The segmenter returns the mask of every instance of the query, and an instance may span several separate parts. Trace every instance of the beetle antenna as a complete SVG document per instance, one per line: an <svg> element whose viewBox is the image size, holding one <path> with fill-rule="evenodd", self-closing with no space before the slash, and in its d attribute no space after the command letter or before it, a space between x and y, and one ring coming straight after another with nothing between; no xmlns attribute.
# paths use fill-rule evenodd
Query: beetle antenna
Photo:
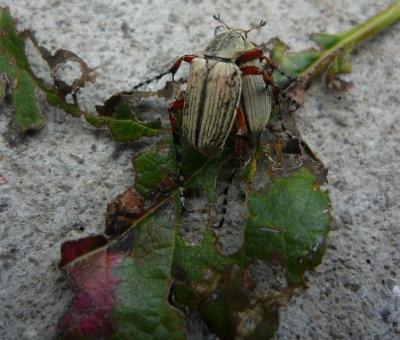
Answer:
<svg viewBox="0 0 400 340"><path fill-rule="evenodd" d="M230 26L224 22L221 18L221 17L219 13L215 14L217 15L214 14L213 16L214 20L218 21L219 22L225 26L229 31L230 27Z"/></svg>
<svg viewBox="0 0 400 340"><path fill-rule="evenodd" d="M219 30L220 29L224 27L223 25L219 25L215 27L214 33L214 37L218 35L217 34Z"/></svg>
<svg viewBox="0 0 400 340"><path fill-rule="evenodd" d="M256 26L254 26L249 29L243 32L247 35L247 33L248 33L253 30L258 30L265 26L266 25L266 21L264 20L260 20L259 24Z"/></svg>

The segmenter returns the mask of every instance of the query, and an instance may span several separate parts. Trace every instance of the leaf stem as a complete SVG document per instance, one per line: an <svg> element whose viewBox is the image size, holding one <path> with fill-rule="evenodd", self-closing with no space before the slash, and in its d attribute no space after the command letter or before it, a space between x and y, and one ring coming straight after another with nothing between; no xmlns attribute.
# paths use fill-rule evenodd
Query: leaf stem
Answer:
<svg viewBox="0 0 400 340"><path fill-rule="evenodd" d="M397 0L385 9L376 15L356 26L338 35L339 38L337 43L330 48L324 51L317 60L316 60L298 76L298 80L306 82L319 73L332 61L335 56L345 49L351 49L365 40L373 36L382 30L393 24L400 19L400 0Z"/></svg>

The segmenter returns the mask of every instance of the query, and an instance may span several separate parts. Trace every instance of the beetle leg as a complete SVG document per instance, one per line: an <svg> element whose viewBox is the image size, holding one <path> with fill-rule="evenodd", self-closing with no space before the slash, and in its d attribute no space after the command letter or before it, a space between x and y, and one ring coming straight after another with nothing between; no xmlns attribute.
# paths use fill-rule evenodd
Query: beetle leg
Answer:
<svg viewBox="0 0 400 340"><path fill-rule="evenodd" d="M279 68L274 62L273 60L265 55L263 50L260 48L257 48L250 50L242 54L236 59L236 63L239 64L258 59L261 63L261 61L265 61L266 63L272 71L276 70L283 75L289 78L290 79L292 79L292 77L286 74L282 71Z"/></svg>
<svg viewBox="0 0 400 340"><path fill-rule="evenodd" d="M244 114L239 106L237 109L236 119L237 127L236 139L235 141L234 154L236 159L239 159L241 154L243 143L242 136L246 134L246 124Z"/></svg>
<svg viewBox="0 0 400 340"><path fill-rule="evenodd" d="M246 52L241 55L236 59L236 63L239 64L258 59L260 62L265 61L266 64L272 72L275 70L285 77L288 78L289 82L285 87L286 88L295 81L297 79L293 77L286 73L282 70L279 67L272 59L266 56L261 48L256 48Z"/></svg>
<svg viewBox="0 0 400 340"><path fill-rule="evenodd" d="M156 81L160 79L164 76L171 73L172 75L172 80L174 80L174 76L181 64L183 60L184 61L190 64L191 64L192 60L198 57L194 55L185 55L181 57L180 57L168 70L154 77L144 81L133 87L133 91L141 87L154 81Z"/></svg>
<svg viewBox="0 0 400 340"><path fill-rule="evenodd" d="M172 133L176 159L177 163L178 175L178 182L180 194L180 201L182 210L186 209L185 208L184 189L183 185L184 183L183 168L182 159L178 149L178 145L180 145L179 133L177 129L176 123L176 119L174 111L180 110L184 108L184 97L171 103L168 107L168 112Z"/></svg>
<svg viewBox="0 0 400 340"><path fill-rule="evenodd" d="M168 113L172 132L173 136L173 141L175 145L179 145L180 143L179 134L176 125L176 118L174 112L175 111L180 110L184 108L184 98L181 98L171 103L168 107Z"/></svg>
<svg viewBox="0 0 400 340"><path fill-rule="evenodd" d="M182 62L183 61L184 61L190 64L192 63L193 59L197 58L197 56L193 55L185 55L181 57L180 57L169 70L169 74L170 72L172 75L172 79L174 79L174 76L177 71L179 68Z"/></svg>

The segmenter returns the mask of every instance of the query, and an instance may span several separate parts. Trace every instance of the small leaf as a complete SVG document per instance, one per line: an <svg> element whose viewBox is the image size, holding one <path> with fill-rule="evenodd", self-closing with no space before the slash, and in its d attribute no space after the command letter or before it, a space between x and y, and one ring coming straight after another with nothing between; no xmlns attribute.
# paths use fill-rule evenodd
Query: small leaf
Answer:
<svg viewBox="0 0 400 340"><path fill-rule="evenodd" d="M302 96L298 96L303 92L303 89L297 91L296 87L302 87L318 74L322 72L327 71L325 83L329 89L344 91L350 88L352 85L340 79L337 75L351 72L351 66L350 53L356 45L371 37L380 31L396 22L400 19L400 1L395 1L381 12L352 28L347 31L337 34L315 33L311 35L311 39L321 48L317 49L310 49L298 52L289 52L287 46L277 38L272 40L271 58L276 63L286 76L277 70L274 71L273 76L274 81L279 87L285 91L286 96L300 104L303 100Z"/></svg>
<svg viewBox="0 0 400 340"><path fill-rule="evenodd" d="M153 122L151 123L144 123L139 121L134 118L128 119L117 119L110 117L98 116L84 115L87 121L94 126L98 128L104 126L108 126L114 139L121 142L135 141L145 136L148 137L154 136L160 133L160 129L158 128L159 124Z"/></svg>
<svg viewBox="0 0 400 340"><path fill-rule="evenodd" d="M161 131L161 125L160 121L155 121L147 123L141 122L137 119L133 111L130 106L129 98L125 96L117 96L109 99L104 106L97 107L98 111L103 113L103 115L95 116L88 114L84 116L89 123L98 128L102 126L108 126L115 140L122 142L134 141L142 137L148 137L158 135ZM118 102L114 99L118 97ZM112 107L112 111L108 111L111 109Z"/></svg>
<svg viewBox="0 0 400 340"><path fill-rule="evenodd" d="M318 50L311 48L307 50L295 53L288 51L288 46L278 38L274 38L271 42L273 46L271 53L271 57L274 62L281 68L279 69L288 75L286 76L279 72L274 70L273 78L274 76L274 81L279 87L284 88L289 81L290 81L290 77L295 78L299 77L303 70L307 69L311 65L320 57L320 53Z"/></svg>

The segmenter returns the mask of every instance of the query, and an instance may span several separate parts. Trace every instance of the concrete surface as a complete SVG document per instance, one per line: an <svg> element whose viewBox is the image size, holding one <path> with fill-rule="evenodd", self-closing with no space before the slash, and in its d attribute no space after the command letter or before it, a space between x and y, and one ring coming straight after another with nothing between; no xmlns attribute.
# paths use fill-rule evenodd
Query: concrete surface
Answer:
<svg viewBox="0 0 400 340"><path fill-rule="evenodd" d="M308 92L304 108L297 112L303 136L328 167L335 222L330 237L329 248L322 265L314 272L307 275L309 291L296 297L281 313L281 323L276 339L400 339L400 150L400 99L399 94L400 72L399 24L357 49L353 59L353 74L348 77L354 81L356 87L344 95L327 95L317 80ZM0 114L0 173L9 183L0 185L0 339L50 339L54 334L54 326L72 297L64 276L57 268L60 244L65 240L101 232L104 227L103 214L108 200L124 190L132 182L132 171L129 161L133 151L128 147L121 147L110 139L108 133L96 131L83 121L71 117L51 107L45 107L46 127L39 133L20 140L8 135L7 128L9 114ZM39 42L52 51L62 47L75 52L92 66L99 66L97 83L84 89L81 99L88 108L118 90L128 89L136 83L164 69L177 57L185 53L200 53L213 34L215 24L210 15L218 12L228 21L244 28L264 17L268 23L265 29L252 35L254 41L262 43L277 35L295 49L311 46L306 34L316 31L338 32L355 24L383 9L390 1L386 0L372 1L276 0L264 1L152 0L118 1L0 0L0 5L9 5L12 13L18 20L18 29L34 29Z"/></svg>

